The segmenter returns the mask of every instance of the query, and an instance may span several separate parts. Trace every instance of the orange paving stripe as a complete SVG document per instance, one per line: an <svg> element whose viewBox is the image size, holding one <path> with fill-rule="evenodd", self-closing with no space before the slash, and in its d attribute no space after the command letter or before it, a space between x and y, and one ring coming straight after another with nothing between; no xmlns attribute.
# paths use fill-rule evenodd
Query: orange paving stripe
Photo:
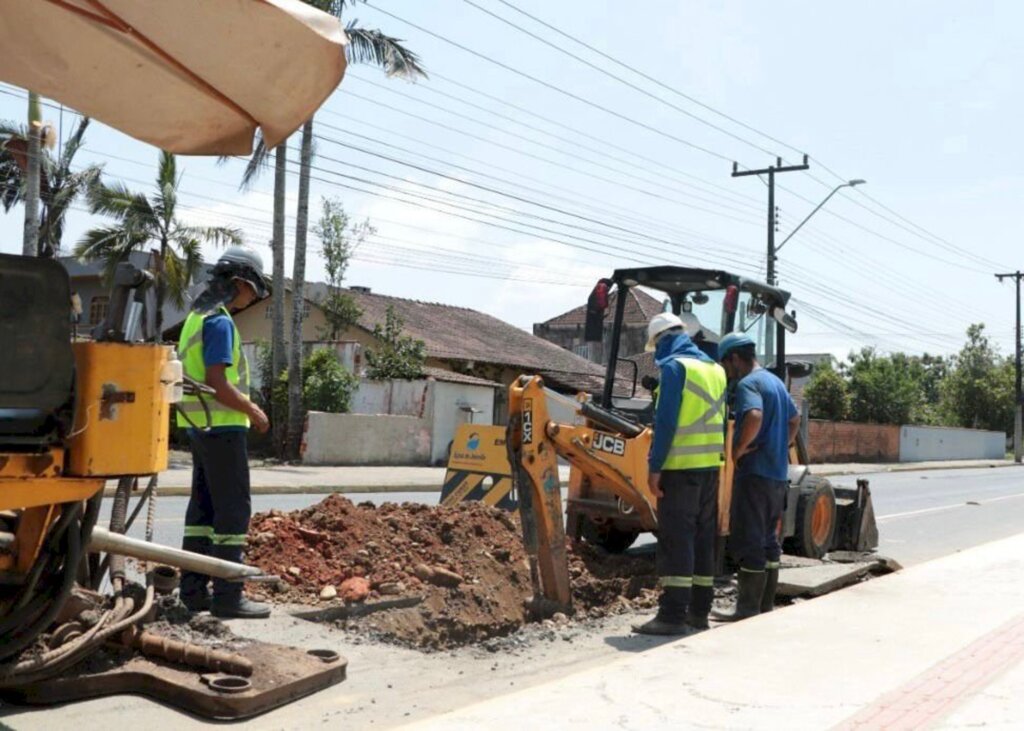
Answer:
<svg viewBox="0 0 1024 731"><path fill-rule="evenodd" d="M1024 613L992 632L985 635L871 704L834 728L838 731L869 728L891 730L918 729L934 723L971 698L994 681L998 675L1018 664L1024 657Z"/></svg>

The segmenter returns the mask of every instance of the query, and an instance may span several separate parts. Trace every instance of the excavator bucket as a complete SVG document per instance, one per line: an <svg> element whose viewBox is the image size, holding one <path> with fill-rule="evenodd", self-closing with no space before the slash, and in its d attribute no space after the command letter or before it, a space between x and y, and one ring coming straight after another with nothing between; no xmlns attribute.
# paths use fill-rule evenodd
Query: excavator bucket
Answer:
<svg viewBox="0 0 1024 731"><path fill-rule="evenodd" d="M833 486L836 498L836 529L832 549L862 552L874 550L878 546L879 536L868 480L857 480L857 488L848 488Z"/></svg>

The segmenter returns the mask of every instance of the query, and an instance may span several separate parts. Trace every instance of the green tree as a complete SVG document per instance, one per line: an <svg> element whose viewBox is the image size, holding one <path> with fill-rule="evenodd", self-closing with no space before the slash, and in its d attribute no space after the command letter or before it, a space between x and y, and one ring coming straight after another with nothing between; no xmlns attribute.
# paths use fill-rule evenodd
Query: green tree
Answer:
<svg viewBox="0 0 1024 731"><path fill-rule="evenodd" d="M1012 359L1003 358L985 333L983 324L972 324L967 331L967 342L953 359L941 389L943 410L953 425L970 428L987 429L1008 432L1013 430L1014 380L1014 368Z"/></svg>
<svg viewBox="0 0 1024 731"><path fill-rule="evenodd" d="M313 351L303 364L303 406L308 411L322 411L332 413L347 413L351 406L351 399L360 381L342 366L335 353L325 348Z"/></svg>
<svg viewBox="0 0 1024 731"><path fill-rule="evenodd" d="M864 348L858 353L852 353L848 362L843 369L848 379L851 401L850 415L854 421L890 424L903 424L910 423L914 414L920 407L923 401L921 385L907 366L907 356L900 354L889 356L881 356L872 348Z"/></svg>
<svg viewBox="0 0 1024 731"><path fill-rule="evenodd" d="M352 225L341 200L337 198L323 198L322 203L322 213L314 232L322 242L321 250L328 276L329 293L319 303L328 325L320 330L320 336L327 340L338 340L348 328L357 323L363 313L352 296L342 291L343 280L352 253L369 237L377 231L367 220L360 224Z"/></svg>
<svg viewBox="0 0 1024 731"><path fill-rule="evenodd" d="M404 322L391 306L387 307L384 325L378 323L374 328L374 338L381 345L367 350L366 357L368 366L367 374L370 379L377 380L399 379L410 380L422 377L424 364L426 359L424 342L402 333Z"/></svg>
<svg viewBox="0 0 1024 731"><path fill-rule="evenodd" d="M41 146L40 203L38 238L39 254L60 253L66 216L72 204L87 193L99 180L103 167L91 164L75 172L71 167L76 154L82 146L85 132L90 122L89 118L82 118L60 152L59 156L51 155L46 144ZM29 142L27 129L8 122L0 122L0 202L6 211L25 200L27 185L27 166Z"/></svg>
<svg viewBox="0 0 1024 731"><path fill-rule="evenodd" d="M842 421L848 417L851 406L850 394L845 380L829 363L818 367L814 372L804 392L809 404L810 418L824 419L834 421Z"/></svg>
<svg viewBox="0 0 1024 731"><path fill-rule="evenodd" d="M177 172L175 155L161 151L155 193L150 197L131 190L121 183L95 185L88 194L91 212L114 218L114 224L90 229L77 244L75 254L85 261L102 261L109 276L120 262L125 261L132 252L154 244L159 245L160 263L156 272L156 339L161 339L163 323L163 304L168 296L177 307L184 307L185 295L202 261L201 247L205 243L224 244L241 242L241 234L237 229L226 227L201 227L184 224L176 218L177 198L181 177Z"/></svg>

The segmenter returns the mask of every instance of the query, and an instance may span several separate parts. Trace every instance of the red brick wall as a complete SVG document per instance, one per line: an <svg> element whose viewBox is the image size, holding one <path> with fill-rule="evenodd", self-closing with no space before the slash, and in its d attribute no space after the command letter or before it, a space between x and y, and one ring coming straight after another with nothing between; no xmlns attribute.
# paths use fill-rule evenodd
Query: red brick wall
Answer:
<svg viewBox="0 0 1024 731"><path fill-rule="evenodd" d="M899 460L900 426L809 420L808 444L810 463L863 462L895 462Z"/></svg>

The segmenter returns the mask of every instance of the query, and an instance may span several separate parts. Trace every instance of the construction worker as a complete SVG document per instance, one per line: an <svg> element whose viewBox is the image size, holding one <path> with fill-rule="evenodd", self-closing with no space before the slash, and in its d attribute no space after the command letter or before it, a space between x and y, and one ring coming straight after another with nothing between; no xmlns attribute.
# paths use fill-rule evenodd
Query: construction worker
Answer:
<svg viewBox="0 0 1024 731"><path fill-rule="evenodd" d="M724 459L725 400L726 378L723 369L697 348L688 335L681 319L672 313L661 313L652 318L648 328L647 351L653 350L661 375L656 400L653 442L649 454L649 488L657 499L658 537L656 561L661 593L657 615L647 622L632 629L638 633L658 635L684 634L688 627L706 628L713 597L713 572L719 471Z"/></svg>
<svg viewBox="0 0 1024 731"><path fill-rule="evenodd" d="M270 295L270 287L263 273L262 259L252 249L233 245L220 257L212 270L208 288L198 297L182 328L178 351L185 375L214 389L214 396L204 396L210 417L197 396L187 396L179 406L178 426L187 428L193 460L191 496L186 510L183 549L241 564L251 513L250 482L247 449L247 432L251 424L257 431L266 432L270 424L264 412L249 399L249 367L242 351L240 335L231 315ZM244 598L241 584L214 578L212 596L209 589L210 576L184 571L180 583L180 599L191 611L211 610L216 617L261 618L269 616L270 607Z"/></svg>
<svg viewBox="0 0 1024 731"><path fill-rule="evenodd" d="M788 479L789 450L799 427L799 413L783 382L771 372L761 367L755 356L755 343L747 334L730 332L718 344L719 358L731 382L735 383L732 400L735 422L732 458L735 464L730 537L730 551L739 564L739 586L736 609L730 613L715 613L715 619L734 621L772 610L777 586L781 548L778 538L778 527L784 508Z"/></svg>

